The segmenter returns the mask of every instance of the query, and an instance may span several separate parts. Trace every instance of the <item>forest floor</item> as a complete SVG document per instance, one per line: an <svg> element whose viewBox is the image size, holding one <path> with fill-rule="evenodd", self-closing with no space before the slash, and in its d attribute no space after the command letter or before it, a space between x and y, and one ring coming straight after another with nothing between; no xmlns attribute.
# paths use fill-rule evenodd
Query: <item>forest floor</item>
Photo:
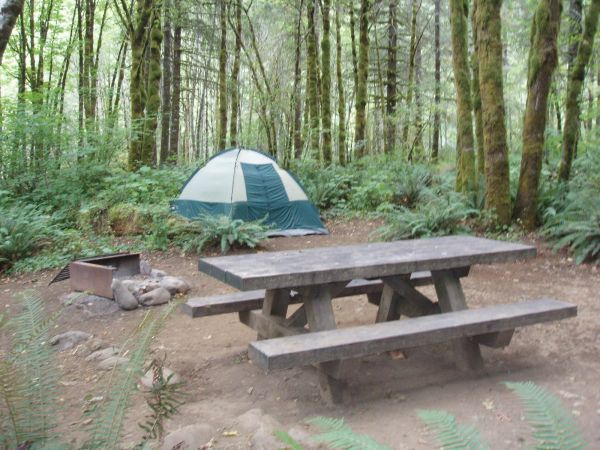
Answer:
<svg viewBox="0 0 600 450"><path fill-rule="evenodd" d="M501 350L483 349L485 371L477 375L467 375L454 369L448 346L410 352L408 359L394 359L387 355L362 359L359 370L349 377L350 400L341 406L327 406L319 399L317 373L313 368L299 368L266 375L247 360L246 349L256 334L241 324L234 314L192 319L178 311L172 315L153 345L153 351L168 358L165 364L183 377L188 396L178 415L167 423L167 432L192 424L210 424L215 439L213 448L249 448L250 434L239 427L235 418L256 407L279 421L282 430L304 430L304 419L319 415L345 419L356 432L367 434L394 449L436 449L435 440L417 416L419 410L445 410L456 416L459 423L474 425L492 449L523 448L531 444L531 433L518 398L501 382L531 380L559 397L566 409L572 413L590 448L600 448L600 271L596 266L576 264L563 254L554 255L544 243L530 242L538 246L538 257L524 262L474 267L463 283L468 304L472 307L546 297L568 300L578 305L578 318L524 328L517 331L510 346ZM100 395L102 382L107 375L74 351L59 353L61 416L66 436L76 446L84 438L82 412L86 395ZM117 347L133 329L145 314L143 308L130 312L120 311L104 317L89 318L76 309L65 309L58 322L55 334L69 330L87 331ZM360 220L329 223L331 235L272 239L261 249L266 251L349 244L368 241L370 232L379 224ZM25 289L37 289L50 311L61 309L60 298L70 290L68 281L47 286L56 271L47 271L0 279L0 306L6 311L15 310L14 294ZM192 285L191 296L203 296L228 292L232 289L197 271L197 257L183 257L173 252L146 254L153 267L184 278ZM336 300L334 305L340 326L373 322L376 311L362 296ZM124 448L139 440L142 431L136 425L147 411L143 399L137 398L127 419ZM423 292L433 296L433 288L426 287Z"/></svg>

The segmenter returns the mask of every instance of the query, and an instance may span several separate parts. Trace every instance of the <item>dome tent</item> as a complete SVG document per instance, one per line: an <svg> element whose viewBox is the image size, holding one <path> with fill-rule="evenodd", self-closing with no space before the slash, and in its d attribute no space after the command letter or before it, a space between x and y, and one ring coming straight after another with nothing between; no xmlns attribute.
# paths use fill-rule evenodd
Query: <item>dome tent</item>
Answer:
<svg viewBox="0 0 600 450"><path fill-rule="evenodd" d="M229 215L234 219L241 219L245 221L259 220L267 216L266 223L272 227L271 236L294 236L312 234L327 234L328 232L320 220L318 211L296 180L286 171L280 168L274 159L267 155L258 151L239 148L232 148L214 155L205 166L199 169L188 179L177 199L171 202L172 209L187 218L193 219L205 214L214 215Z"/></svg>

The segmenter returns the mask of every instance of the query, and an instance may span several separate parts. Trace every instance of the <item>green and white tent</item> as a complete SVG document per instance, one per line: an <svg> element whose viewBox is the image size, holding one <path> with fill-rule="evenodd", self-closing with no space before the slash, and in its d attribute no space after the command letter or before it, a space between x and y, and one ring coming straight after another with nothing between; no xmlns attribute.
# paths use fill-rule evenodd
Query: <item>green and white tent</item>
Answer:
<svg viewBox="0 0 600 450"><path fill-rule="evenodd" d="M297 181L286 171L280 168L270 156L254 150L236 148L226 150L212 157L205 166L196 171L185 184L178 198L172 202L172 209L187 218L193 219L205 214L216 215L229 215L234 219L249 221L261 219L267 216L266 223L272 226L271 236L293 236L311 234L327 234L328 232L320 220L318 211Z"/></svg>

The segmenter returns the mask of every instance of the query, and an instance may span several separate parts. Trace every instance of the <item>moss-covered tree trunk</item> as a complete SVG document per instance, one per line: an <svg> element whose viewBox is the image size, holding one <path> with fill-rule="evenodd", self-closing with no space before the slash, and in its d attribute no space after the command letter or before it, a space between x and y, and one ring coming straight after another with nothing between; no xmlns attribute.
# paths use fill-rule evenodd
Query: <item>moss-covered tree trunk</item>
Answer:
<svg viewBox="0 0 600 450"><path fill-rule="evenodd" d="M220 1L219 16L220 38L219 61L218 88L219 88L218 105L218 129L217 148L222 149L226 148L227 136L227 111L228 113L227 102L228 98L227 91L227 75L226 71L227 67L227 1Z"/></svg>
<svg viewBox="0 0 600 450"><path fill-rule="evenodd" d="M592 0L586 12L582 37L579 45L574 63L569 75L567 87L566 109L562 148L562 155L559 170L559 179L566 182L570 176L571 168L579 137L580 128L581 94L585 77L585 72L591 56L597 25L600 8L600 0Z"/></svg>
<svg viewBox="0 0 600 450"><path fill-rule="evenodd" d="M407 91L406 98L404 122L402 136L402 142L405 146L408 144L409 128L411 117L410 113L412 106L414 86L415 55L416 51L416 30L418 7L417 0L412 0L411 29L410 36L408 72Z"/></svg>
<svg viewBox="0 0 600 450"><path fill-rule="evenodd" d="M181 80L181 65L182 43L182 24L180 8L180 0L173 0L174 13L173 53L172 86L171 121L169 137L169 157L174 158L178 157L179 138L180 106Z"/></svg>
<svg viewBox="0 0 600 450"><path fill-rule="evenodd" d="M483 124L481 104L481 99L479 83L479 68L477 44L477 30L475 21L476 13L476 8L477 2L474 2L473 6L473 10L471 14L472 24L473 50L471 59L472 71L472 102L475 127L475 137L477 161L477 172L481 177L484 176L485 168L485 162L483 136Z"/></svg>
<svg viewBox="0 0 600 450"><path fill-rule="evenodd" d="M431 149L431 160L436 161L439 154L440 130L440 110L441 88L441 63L440 40L440 0L434 0L434 45L435 59L434 76L435 80L434 93L434 112L433 127Z"/></svg>
<svg viewBox="0 0 600 450"><path fill-rule="evenodd" d="M484 139L485 167L485 208L496 213L496 221L498 225L505 225L510 223L511 215L511 201L509 187L509 172L507 140L505 122L505 111L503 89L501 12L502 0L476 0L476 12L477 44L479 64L480 90L482 105L482 112Z"/></svg>
<svg viewBox="0 0 600 450"><path fill-rule="evenodd" d="M146 84L146 101L145 122L143 136L143 148L142 152L144 164L152 165L156 163L157 159L157 141L156 132L158 124L158 117L161 105L160 90L160 83L162 74L161 57L162 36L161 15L162 5L160 0L155 0L151 6L152 10L149 34L149 47L147 59L148 68Z"/></svg>
<svg viewBox="0 0 600 450"><path fill-rule="evenodd" d="M235 147L239 144L238 139L239 102L239 76L241 59L242 33L241 8L241 0L235 0L235 17L236 37L235 41L234 58L230 81L229 89L231 97L231 115L229 127L230 127L230 145Z"/></svg>
<svg viewBox="0 0 600 450"><path fill-rule="evenodd" d="M310 154L316 160L320 159L319 137L320 115L318 88L318 77L315 22L314 20L315 10L315 0L307 0L307 60L308 82L308 99L310 130Z"/></svg>
<svg viewBox="0 0 600 450"><path fill-rule="evenodd" d="M340 27L341 29L339 13L340 7L339 3L336 7L335 23L336 27L336 76L338 99L338 158L339 164L343 166L346 165L346 116L345 95L342 72L342 52Z"/></svg>
<svg viewBox="0 0 600 450"><path fill-rule="evenodd" d="M360 158L366 154L366 137L365 133L366 127L367 84L368 80L369 58L369 41L368 30L369 26L368 15L370 7L369 0L361 0L360 15L359 20L360 24L357 75L357 84L355 108L355 141L354 150L356 158Z"/></svg>
<svg viewBox="0 0 600 450"><path fill-rule="evenodd" d="M386 98L386 117L384 147L384 152L389 155L394 151L396 144L396 114L397 92L397 25L397 0L389 0L388 23L388 28L387 33L388 37L387 56Z"/></svg>
<svg viewBox="0 0 600 450"><path fill-rule="evenodd" d="M170 0L164 0L163 9L163 38L162 75L162 96L161 112L160 153L160 165L166 164L169 154L169 138L171 110L171 88L172 56L172 41L171 18L173 10Z"/></svg>
<svg viewBox="0 0 600 450"><path fill-rule="evenodd" d="M328 165L332 163L332 150L331 125L332 121L331 106L331 71L330 73L331 61L330 30L330 18L331 0L322 0L322 15L323 35L321 41L321 106L322 136L322 147L324 164Z"/></svg>
<svg viewBox="0 0 600 450"><path fill-rule="evenodd" d="M561 4L559 0L540 0L532 21L528 67L528 92L524 119L523 136L523 145L519 183L514 214L516 218L520 219L524 227L529 230L533 230L536 225L536 217L538 198L538 188L543 158L544 142L544 137L547 115L547 105L553 73L558 62L557 49L557 38L560 25Z"/></svg>
<svg viewBox="0 0 600 450"><path fill-rule="evenodd" d="M303 140L302 137L302 106L301 83L301 68L300 70L302 44L303 40L302 33L302 22L303 0L301 0L299 7L295 35L295 54L294 75L293 98L293 125L292 129L293 139L293 155L294 159L300 159L302 155Z"/></svg>
<svg viewBox="0 0 600 450"><path fill-rule="evenodd" d="M466 0L450 0L450 9L452 44L452 55L457 107L457 164L456 189L462 192L471 191L475 186L475 167L471 91L470 68L467 49L468 23L468 4Z"/></svg>

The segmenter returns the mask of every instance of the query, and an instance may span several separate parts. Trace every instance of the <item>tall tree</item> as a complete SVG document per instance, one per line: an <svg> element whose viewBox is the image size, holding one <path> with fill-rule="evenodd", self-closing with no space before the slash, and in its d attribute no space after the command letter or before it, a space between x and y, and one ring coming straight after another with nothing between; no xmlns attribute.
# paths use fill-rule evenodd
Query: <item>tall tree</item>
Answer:
<svg viewBox="0 0 600 450"><path fill-rule="evenodd" d="M434 113L431 157L433 161L437 160L439 154L440 132L440 108L441 86L441 63L440 40L440 0L434 0L434 44L435 58L434 75L435 79L434 94Z"/></svg>
<svg viewBox="0 0 600 450"><path fill-rule="evenodd" d="M316 0L307 0L307 59L308 102L310 126L309 132L310 134L310 153L315 160L320 160L319 137L320 111L319 105L318 82L317 52L316 47L315 12L315 6Z"/></svg>
<svg viewBox="0 0 600 450"><path fill-rule="evenodd" d="M180 6L180 0L173 0L174 22L173 47L172 81L171 112L171 120L169 136L169 157L173 158L178 156L179 142L180 118L181 74L182 35L182 19L183 15Z"/></svg>
<svg viewBox="0 0 600 450"><path fill-rule="evenodd" d="M566 182L570 176L572 162L575 154L580 132L580 128L581 94L585 77L586 68L589 62L591 56L597 25L600 8L600 0L592 0L586 12L582 38L579 44L576 57L570 72L567 86L566 111L563 136L561 161L559 169L559 179Z"/></svg>
<svg viewBox="0 0 600 450"><path fill-rule="evenodd" d="M173 11L170 0L163 0L163 33L164 37L163 42L162 73L161 112L160 159L160 165L164 164L168 160L169 154L169 137L171 113L172 55L172 41L171 18Z"/></svg>
<svg viewBox="0 0 600 450"><path fill-rule="evenodd" d="M504 225L510 223L511 215L511 202L509 186L509 172L507 140L505 122L505 111L503 90L502 49L501 13L502 0L475 0L476 10L477 45L479 65L480 89L484 137L485 169L485 209L495 212L498 225Z"/></svg>
<svg viewBox="0 0 600 450"><path fill-rule="evenodd" d="M397 0L389 0L388 10L388 35L387 58L386 95L386 121L384 145L384 150L386 154L391 154L395 148L396 128L396 118L397 86L397 25Z"/></svg>
<svg viewBox="0 0 600 450"><path fill-rule="evenodd" d="M403 145L408 145L409 128L411 117L410 113L412 106L414 91L414 83L415 61L416 48L417 42L416 42L418 6L417 0L412 0L411 20L409 53L407 91L406 98L406 112L403 129L402 138Z"/></svg>
<svg viewBox="0 0 600 450"><path fill-rule="evenodd" d="M475 23L477 2L473 2L473 10L471 14L472 24L472 29L473 49L471 61L472 69L472 95L473 111L475 126L475 136L477 160L477 171L480 176L484 176L485 170L485 162L483 136L483 124L479 77L479 69L477 40L477 28Z"/></svg>
<svg viewBox="0 0 600 450"><path fill-rule="evenodd" d="M361 0L360 14L359 19L360 24L359 39L359 46L357 72L357 83L355 109L355 154L356 158L360 158L366 154L366 138L365 134L366 126L367 84L368 78L369 54L369 40L368 33L369 23L368 16L370 8L369 0Z"/></svg>
<svg viewBox="0 0 600 450"><path fill-rule="evenodd" d="M24 0L2 0L0 3L0 65L2 62L3 56L11 34L15 24L23 9Z"/></svg>
<svg viewBox="0 0 600 450"><path fill-rule="evenodd" d="M332 162L331 115L331 101L330 97L331 83L331 74L330 70L331 66L330 29L330 18L331 0L322 0L322 23L323 27L322 31L321 48L321 110L322 132L322 143L323 159L325 164L328 165Z"/></svg>
<svg viewBox="0 0 600 450"><path fill-rule="evenodd" d="M227 102L228 98L227 93L227 75L226 71L227 67L227 2L224 0L218 2L220 6L219 11L220 39L218 87L219 85L218 108L218 139L217 146L220 150L226 148L227 128Z"/></svg>
<svg viewBox="0 0 600 450"><path fill-rule="evenodd" d="M335 22L336 26L336 75L338 98L338 155L339 165L346 165L346 108L345 101L346 103L342 72L342 53L340 28L341 28L339 15L340 11L340 5L337 3L336 8Z"/></svg>
<svg viewBox="0 0 600 450"><path fill-rule="evenodd" d="M548 97L554 71L558 61L557 50L557 40L560 24L561 4L560 0L540 0L532 21L528 65L528 90L523 129L523 145L519 183L514 215L521 220L524 227L529 230L533 230L536 225L539 180L541 172L543 158L544 136L546 126Z"/></svg>
<svg viewBox="0 0 600 450"><path fill-rule="evenodd" d="M450 10L452 42L452 56L457 105L457 164L456 189L463 192L474 190L475 184L474 143L473 131L470 68L467 49L468 4L466 0L450 0Z"/></svg>
<svg viewBox="0 0 600 450"><path fill-rule="evenodd" d="M229 90L231 95L231 108L230 131L230 145L235 147L239 144L238 135L238 124L240 108L239 101L239 80L240 64L242 31L241 12L241 0L235 0L235 39L234 60L231 74Z"/></svg>
<svg viewBox="0 0 600 450"><path fill-rule="evenodd" d="M572 68L576 57L579 44L581 39L582 29L583 1L581 0L569 0L569 12L568 16L569 20L569 38L567 56L567 61L569 72Z"/></svg>

